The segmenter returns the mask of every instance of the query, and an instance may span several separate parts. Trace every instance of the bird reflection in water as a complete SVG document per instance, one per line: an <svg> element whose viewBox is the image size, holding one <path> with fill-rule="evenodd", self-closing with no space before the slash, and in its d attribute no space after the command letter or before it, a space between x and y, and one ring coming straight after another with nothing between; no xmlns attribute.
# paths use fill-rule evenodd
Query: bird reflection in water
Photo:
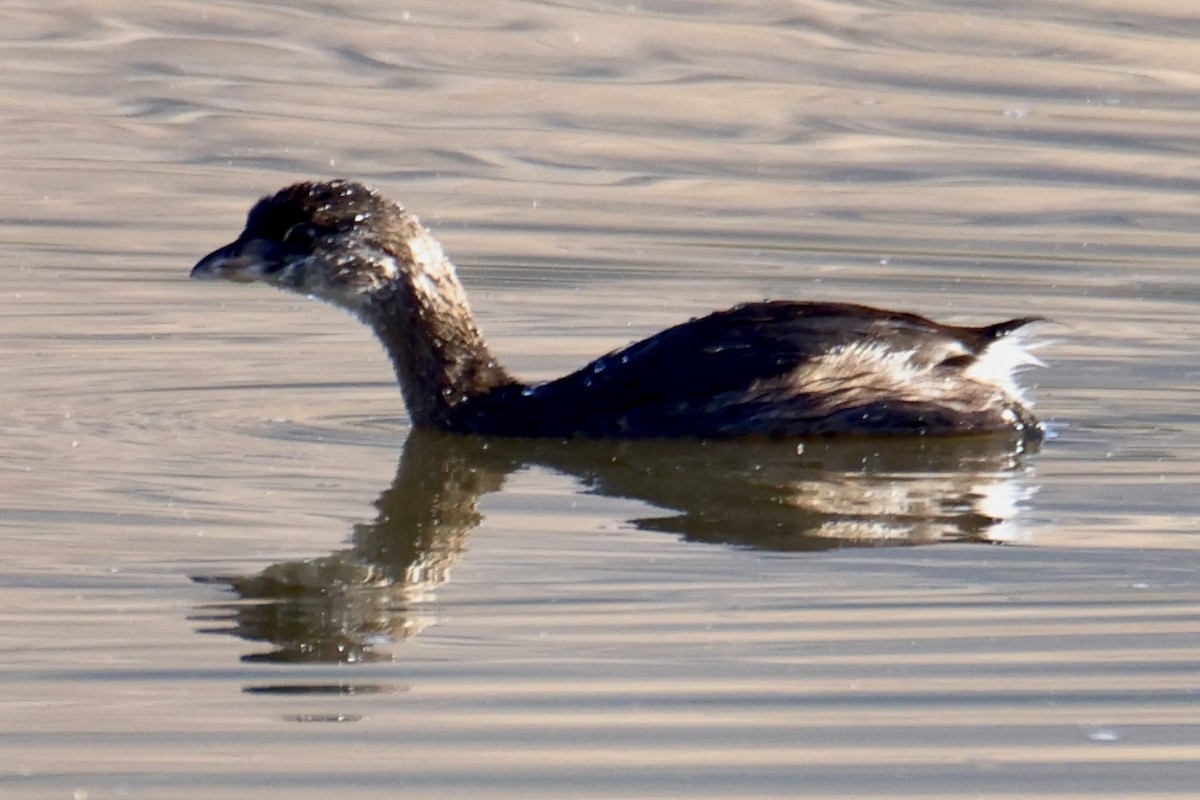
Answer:
<svg viewBox="0 0 1200 800"><path fill-rule="evenodd" d="M373 522L356 525L348 548L320 558L283 562L246 577L199 577L195 580L229 586L237 599L207 606L196 617L207 631L270 644L271 649L245 656L245 661L350 663L391 658L390 645L418 634L433 619L421 610L464 551L468 535L483 520L477 504L484 495L499 490L508 474L535 465L576 477L588 493L641 500L664 510L661 515L627 521L639 529L674 533L688 540L775 551L810 551L852 546L917 545L951 541L1002 542L1021 537L1013 516L1033 488L1027 481L1025 459L1038 442L1010 435L892 439L832 439L805 441L556 441L469 437L415 429L405 444L393 483L376 501L378 512Z"/></svg>

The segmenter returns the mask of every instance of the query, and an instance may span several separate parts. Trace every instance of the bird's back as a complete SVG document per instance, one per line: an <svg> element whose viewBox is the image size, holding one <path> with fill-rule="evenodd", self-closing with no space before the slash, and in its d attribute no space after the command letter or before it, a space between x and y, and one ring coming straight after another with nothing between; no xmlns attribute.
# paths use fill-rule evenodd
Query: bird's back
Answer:
<svg viewBox="0 0 1200 800"><path fill-rule="evenodd" d="M985 328L949 327L915 315L849 304L766 302L741 305L684 323L604 356L564 378L492 399L498 407L477 417L484 432L568 436L793 436L847 433L869 434L968 433L1012 428L1037 430L1037 424L1016 393L1010 373L982 370L990 350L1032 320L1014 320Z"/></svg>

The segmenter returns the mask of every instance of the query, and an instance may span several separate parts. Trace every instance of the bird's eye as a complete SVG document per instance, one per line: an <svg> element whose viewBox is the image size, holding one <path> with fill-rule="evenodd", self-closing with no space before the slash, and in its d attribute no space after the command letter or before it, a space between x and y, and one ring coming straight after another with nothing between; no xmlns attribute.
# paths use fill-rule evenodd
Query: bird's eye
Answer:
<svg viewBox="0 0 1200 800"><path fill-rule="evenodd" d="M311 225L307 223L298 223L287 230L282 238L282 243L297 250L307 250L311 248L317 235L317 230Z"/></svg>

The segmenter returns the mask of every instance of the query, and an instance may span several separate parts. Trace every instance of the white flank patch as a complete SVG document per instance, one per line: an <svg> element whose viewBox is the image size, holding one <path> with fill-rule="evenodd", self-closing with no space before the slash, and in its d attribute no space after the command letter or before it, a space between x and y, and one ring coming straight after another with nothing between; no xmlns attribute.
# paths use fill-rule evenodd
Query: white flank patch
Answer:
<svg viewBox="0 0 1200 800"><path fill-rule="evenodd" d="M892 384L904 384L913 380L923 371L916 368L912 362L913 350L897 350L881 343L864 342L841 346L827 352L798 369L795 374L804 386L818 385L826 381L839 382L866 374L887 376Z"/></svg>
<svg viewBox="0 0 1200 800"><path fill-rule="evenodd" d="M1031 342L1029 331L1021 329L994 341L984 351L964 372L965 377L983 383L989 383L1003 388L1006 393L1025 405L1032 405L1025 396L1022 387L1016 382L1016 373L1025 367L1034 366L1045 367L1045 363L1030 351L1045 342Z"/></svg>

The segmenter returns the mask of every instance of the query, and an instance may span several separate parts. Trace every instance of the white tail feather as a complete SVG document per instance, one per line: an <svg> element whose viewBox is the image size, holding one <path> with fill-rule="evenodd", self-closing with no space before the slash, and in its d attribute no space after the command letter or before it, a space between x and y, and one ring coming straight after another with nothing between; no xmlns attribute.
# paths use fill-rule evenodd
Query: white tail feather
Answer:
<svg viewBox="0 0 1200 800"><path fill-rule="evenodd" d="M1018 373L1028 367L1046 367L1045 363L1032 352L1048 344L1046 340L1031 340L1032 333L1026 329L1020 329L1004 336L989 344L965 372L965 376L973 380L998 386L1023 405L1032 406L1016 378Z"/></svg>

